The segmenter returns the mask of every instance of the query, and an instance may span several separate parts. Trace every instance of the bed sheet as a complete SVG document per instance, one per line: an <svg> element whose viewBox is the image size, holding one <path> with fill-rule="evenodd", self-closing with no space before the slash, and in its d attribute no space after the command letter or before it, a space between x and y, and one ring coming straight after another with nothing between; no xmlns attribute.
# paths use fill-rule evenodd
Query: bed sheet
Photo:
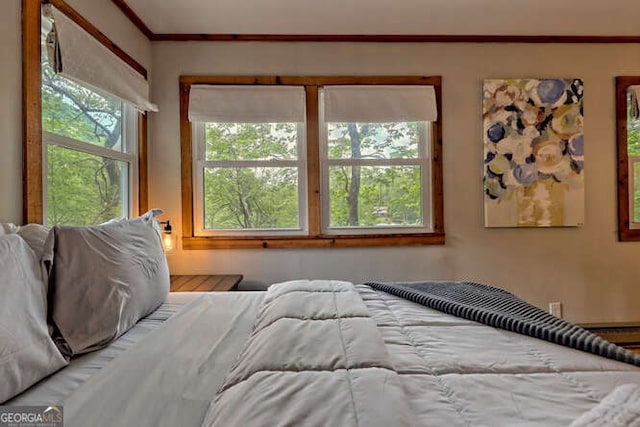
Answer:
<svg viewBox="0 0 640 427"><path fill-rule="evenodd" d="M203 295L186 306L129 351L122 354L93 376L62 402L64 409L65 427L108 426L200 426L211 401L248 338L264 296L264 292L210 292Z"/></svg>
<svg viewBox="0 0 640 427"><path fill-rule="evenodd" d="M169 294L167 300L153 312L141 320L132 328L112 343L106 348L80 356L71 360L68 366L44 379L16 397L4 403L6 405L59 405L76 389L121 354L142 340L150 333L160 327L163 323L190 303L204 294L199 292L187 293L173 293Z"/></svg>

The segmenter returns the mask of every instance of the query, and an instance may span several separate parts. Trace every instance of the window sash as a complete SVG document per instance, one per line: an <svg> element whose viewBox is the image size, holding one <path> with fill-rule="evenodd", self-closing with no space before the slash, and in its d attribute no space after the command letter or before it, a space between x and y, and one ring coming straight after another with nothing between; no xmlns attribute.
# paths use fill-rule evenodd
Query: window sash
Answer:
<svg viewBox="0 0 640 427"><path fill-rule="evenodd" d="M206 134L204 122L194 122L192 126L192 141L195 160L193 164L193 174L194 236L266 236L271 235L294 236L306 235L308 231L307 200L307 180L306 151L303 126L298 126L297 150L298 156L297 160L206 160ZM298 212L299 228L276 228L262 229L258 228L246 229L205 229L205 206L204 171L209 168L257 168L255 167L296 168L298 172Z"/></svg>
<svg viewBox="0 0 640 427"><path fill-rule="evenodd" d="M49 191L48 176L48 153L47 146L56 145L67 149L81 152L126 163L128 173L121 176L121 188L126 189L120 196L125 216L132 217L136 212L134 208L139 205L139 177L137 144L138 136L138 120L136 110L123 102L121 134L122 146L123 151L118 151L43 130L42 170L43 190L43 222L46 223L48 218L48 195Z"/></svg>
<svg viewBox="0 0 640 427"><path fill-rule="evenodd" d="M433 86L365 86L332 86L321 89L319 96L320 150L321 204L321 232L328 235L412 234L433 232L433 214L431 156L430 150L432 134L431 121L437 119L435 92ZM393 226L331 226L330 170L332 166L420 166L421 225ZM342 122L348 119L386 123L395 122L418 121L422 123L418 136L418 158L358 158L334 159L329 157L328 122ZM350 113L362 105L374 105L361 113ZM378 107L374 106L381 99L386 101ZM329 96L333 98L331 107L327 105ZM407 101L408 105L402 105L402 100Z"/></svg>
<svg viewBox="0 0 640 427"><path fill-rule="evenodd" d="M638 213L635 204L635 195L636 189L640 187L640 177L636 180L635 166L640 165L640 156L636 155L630 155L627 149L628 173L628 184L629 221L629 228L635 230L640 230L640 221L635 221ZM637 120L640 115L640 110L638 103L640 92L640 85L633 85L628 87L627 102L627 106L630 110L631 119L635 119ZM627 122L627 148L629 148L629 136L630 124Z"/></svg>
<svg viewBox="0 0 640 427"><path fill-rule="evenodd" d="M432 131L430 122L426 122L420 132L418 140L418 150L419 156L415 158L391 158L387 159L367 158L330 159L328 152L327 124L321 125L321 153L320 157L321 171L321 219L322 223L321 230L324 234L333 235L351 234L356 235L383 234L403 234L426 233L433 231L431 184L431 157L429 151ZM422 225L418 226L351 226L331 227L330 170L331 166L372 166L376 167L391 166L420 166L421 198L421 209Z"/></svg>
<svg viewBox="0 0 640 427"><path fill-rule="evenodd" d="M629 210L630 214L629 223L631 229L640 229L640 221L636 221L635 219L638 213L635 207L635 196L636 189L640 187L640 180L636 180L635 167L640 164L640 156L629 156L628 159L629 170L628 174L629 178L628 186L629 198Z"/></svg>
<svg viewBox="0 0 640 427"><path fill-rule="evenodd" d="M634 86L629 86L628 91L628 101L631 105L630 106L631 112L631 116L636 119L640 118L640 107L638 103L640 99L640 85L632 85Z"/></svg>
<svg viewBox="0 0 640 427"><path fill-rule="evenodd" d="M616 119L618 124L616 136L617 162L617 219L618 237L619 241L640 241L640 228L634 221L634 196L633 157L629 153L629 113L631 93L636 86L640 86L640 76L616 76Z"/></svg>
<svg viewBox="0 0 640 427"><path fill-rule="evenodd" d="M45 131L43 133L43 139L46 143L60 146L77 151L83 152L89 154L120 161L130 162L135 160L135 154L113 150L78 140L57 134Z"/></svg>

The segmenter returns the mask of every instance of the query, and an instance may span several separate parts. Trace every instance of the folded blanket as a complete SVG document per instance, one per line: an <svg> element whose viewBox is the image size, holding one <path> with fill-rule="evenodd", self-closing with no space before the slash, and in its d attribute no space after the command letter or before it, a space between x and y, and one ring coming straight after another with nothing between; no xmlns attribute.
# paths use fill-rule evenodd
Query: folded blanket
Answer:
<svg viewBox="0 0 640 427"><path fill-rule="evenodd" d="M576 325L554 316L520 299L507 291L487 285L471 282L437 281L427 282L391 283L365 283L373 288L419 303L446 313L499 328L546 340L555 343L631 364L640 366L640 356L628 350L622 348Z"/></svg>
<svg viewBox="0 0 640 427"><path fill-rule="evenodd" d="M571 424L570 427L599 427L603 426L614 427L640 427L640 387L634 384L625 384L618 387L612 392L596 406L582 415Z"/></svg>

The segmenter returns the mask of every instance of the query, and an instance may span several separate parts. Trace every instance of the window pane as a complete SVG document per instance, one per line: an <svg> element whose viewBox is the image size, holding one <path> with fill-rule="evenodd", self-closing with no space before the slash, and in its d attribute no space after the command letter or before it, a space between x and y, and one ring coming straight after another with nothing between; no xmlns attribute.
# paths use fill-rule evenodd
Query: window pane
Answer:
<svg viewBox="0 0 640 427"><path fill-rule="evenodd" d="M127 181L128 169L126 162L117 161L53 145L47 145L47 157L48 179L47 197L48 201L47 212L49 226L57 224L86 225L102 223L111 219L126 216L129 209L123 201L123 195L128 192L122 183Z"/></svg>
<svg viewBox="0 0 640 427"><path fill-rule="evenodd" d="M112 97L107 96L55 74L48 64L45 45L43 46L42 65L42 120L43 130L60 135L103 147L119 151L123 150L121 138L122 120L122 102Z"/></svg>
<svg viewBox="0 0 640 427"><path fill-rule="evenodd" d="M633 171L632 179L633 183L631 190L631 194L633 195L633 210L632 214L633 222L640 223L640 162L631 160Z"/></svg>
<svg viewBox="0 0 640 427"><path fill-rule="evenodd" d="M425 122L396 122L392 123L327 123L328 154L330 159L371 158L389 159L394 158L419 158L419 142L420 130L424 132Z"/></svg>
<svg viewBox="0 0 640 427"><path fill-rule="evenodd" d="M628 154L631 156L640 156L640 120L631 114L632 110L632 102L631 97L629 94L627 97L627 132Z"/></svg>
<svg viewBox="0 0 640 427"><path fill-rule="evenodd" d="M640 164L637 157L640 156L640 120L632 114L634 100L629 90L627 94L627 150L632 171L632 175L630 178L629 189L633 199L631 216L634 223L640 223Z"/></svg>
<svg viewBox="0 0 640 427"><path fill-rule="evenodd" d="M355 166L351 167L339 166L333 166L329 168L330 178L330 227L365 227L380 226L384 227L405 226L422 226L421 208L422 204L421 181L421 166L401 166L373 167Z"/></svg>
<svg viewBox="0 0 640 427"><path fill-rule="evenodd" d="M298 209L298 169L291 167L278 168L271 167L239 168L205 168L204 173L204 228L218 230L261 229L296 229L300 228Z"/></svg>
<svg viewBox="0 0 640 427"><path fill-rule="evenodd" d="M297 145L298 123L207 123L205 127L206 137L206 160L212 161L219 160L295 160L297 156Z"/></svg>

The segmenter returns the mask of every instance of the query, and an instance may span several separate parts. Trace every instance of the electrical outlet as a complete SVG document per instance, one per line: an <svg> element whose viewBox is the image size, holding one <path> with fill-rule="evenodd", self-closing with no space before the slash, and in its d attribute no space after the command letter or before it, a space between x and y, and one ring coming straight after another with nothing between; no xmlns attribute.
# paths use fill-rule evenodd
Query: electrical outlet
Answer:
<svg viewBox="0 0 640 427"><path fill-rule="evenodd" d="M553 303L549 303L549 313L559 318L562 318L562 303L560 302L551 302Z"/></svg>

